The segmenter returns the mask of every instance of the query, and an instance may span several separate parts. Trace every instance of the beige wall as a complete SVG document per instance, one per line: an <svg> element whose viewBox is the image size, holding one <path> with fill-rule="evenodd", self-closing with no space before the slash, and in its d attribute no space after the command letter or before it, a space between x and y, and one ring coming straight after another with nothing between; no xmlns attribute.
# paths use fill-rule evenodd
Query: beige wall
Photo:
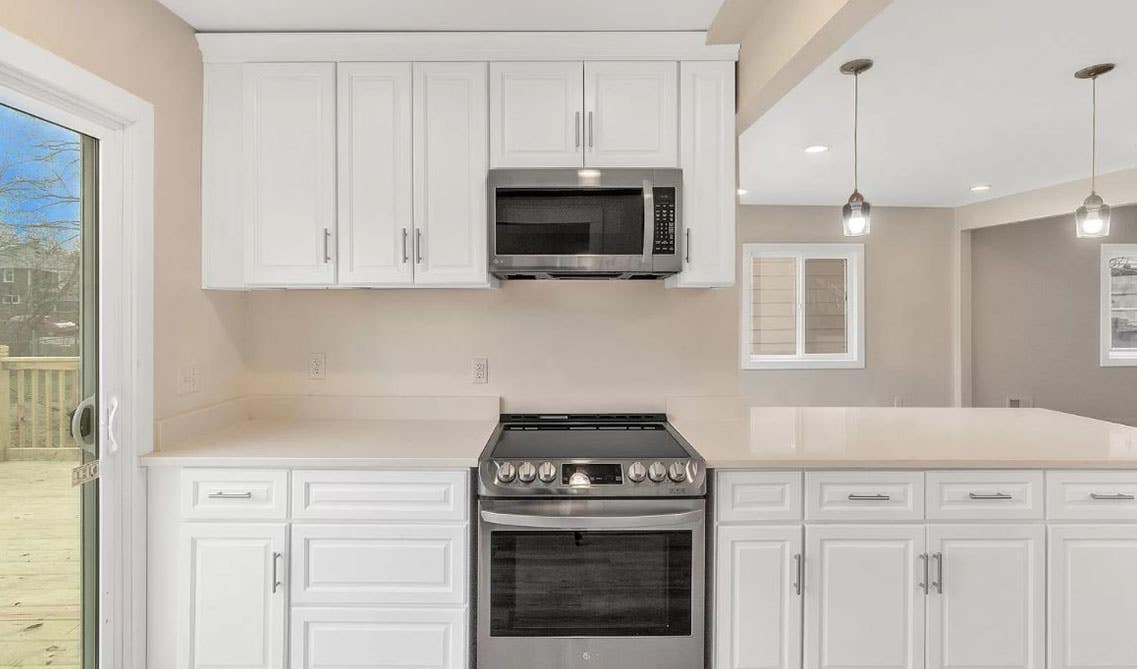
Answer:
<svg viewBox="0 0 1137 669"><path fill-rule="evenodd" d="M237 395L242 368L239 343L243 336L242 295L200 291L200 182L202 63L191 28L154 0L0 0L0 28L13 32L152 103L155 109L155 228L154 233L155 291L155 413L161 418ZM176 369L197 362L202 372L203 390L197 393L178 397L176 390Z"/></svg>
<svg viewBox="0 0 1137 669"><path fill-rule="evenodd" d="M1046 219L974 230L971 234L972 300L972 364L973 398L975 406L1002 406L1010 395L1032 396L1036 406L1137 425L1137 367L1101 367L1099 359L1100 277L1100 240L1075 239L1071 213ZM1137 206L1115 209L1108 243L1137 243Z"/></svg>
<svg viewBox="0 0 1137 669"><path fill-rule="evenodd" d="M738 290L666 290L660 282L505 282L500 289L488 291L423 290L277 291L251 293L248 298L247 392L255 393L376 394L501 394L506 410L661 409L667 395L733 394L742 391L770 404L891 404L897 394L908 404L946 405L950 398L948 245L953 224L950 210L879 210L866 251L868 366L865 370L805 371L738 371ZM832 208L741 207L739 237L743 241L841 241L839 210ZM311 351L327 353L328 379L314 382L306 378L306 354ZM472 356L489 357L490 384L469 383Z"/></svg>

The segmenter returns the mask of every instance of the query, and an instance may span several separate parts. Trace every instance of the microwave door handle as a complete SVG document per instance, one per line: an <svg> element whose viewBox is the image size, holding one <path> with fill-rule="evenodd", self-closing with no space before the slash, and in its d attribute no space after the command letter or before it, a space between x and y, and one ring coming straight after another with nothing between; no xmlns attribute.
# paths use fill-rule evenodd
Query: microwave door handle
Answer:
<svg viewBox="0 0 1137 669"><path fill-rule="evenodd" d="M655 240L654 239L655 224L653 183L645 179L643 183L644 217L643 253L644 261L647 267L651 267L652 255Z"/></svg>
<svg viewBox="0 0 1137 669"><path fill-rule="evenodd" d="M535 529L579 529L583 530L600 529L647 529L670 528L693 525L703 521L704 511L700 510L661 514L601 516L555 516L507 513L484 510L480 512L482 520L488 523L502 526Z"/></svg>

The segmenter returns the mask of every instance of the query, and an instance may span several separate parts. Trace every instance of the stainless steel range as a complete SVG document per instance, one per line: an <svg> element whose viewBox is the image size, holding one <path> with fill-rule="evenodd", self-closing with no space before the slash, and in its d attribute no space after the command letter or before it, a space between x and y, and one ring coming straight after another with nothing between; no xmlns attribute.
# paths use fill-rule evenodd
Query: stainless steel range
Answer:
<svg viewBox="0 0 1137 669"><path fill-rule="evenodd" d="M477 658L479 669L697 669L704 666L705 514L706 473L703 460L667 422L663 414L505 414L482 455L479 470L479 493Z"/></svg>

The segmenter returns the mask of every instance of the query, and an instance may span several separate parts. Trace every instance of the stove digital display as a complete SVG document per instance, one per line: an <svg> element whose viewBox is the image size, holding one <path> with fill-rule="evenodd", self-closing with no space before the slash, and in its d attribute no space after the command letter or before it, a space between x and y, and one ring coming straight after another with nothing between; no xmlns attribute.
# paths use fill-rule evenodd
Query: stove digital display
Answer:
<svg viewBox="0 0 1137 669"><path fill-rule="evenodd" d="M623 472L620 464L565 464L561 466L562 484L568 486L579 485L623 485Z"/></svg>

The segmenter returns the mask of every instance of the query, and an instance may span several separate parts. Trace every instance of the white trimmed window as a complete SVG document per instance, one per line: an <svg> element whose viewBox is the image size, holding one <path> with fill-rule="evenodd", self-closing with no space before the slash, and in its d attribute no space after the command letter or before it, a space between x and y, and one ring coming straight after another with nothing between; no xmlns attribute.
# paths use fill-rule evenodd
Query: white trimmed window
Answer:
<svg viewBox="0 0 1137 669"><path fill-rule="evenodd" d="M2 283L14 283L15 279L15 273L14 269L4 269L2 273Z"/></svg>
<svg viewBox="0 0 1137 669"><path fill-rule="evenodd" d="M1101 366L1137 366L1137 244L1103 244L1101 254Z"/></svg>
<svg viewBox="0 0 1137 669"><path fill-rule="evenodd" d="M864 368L864 246L860 244L744 244L743 249L741 340L741 368L746 369Z"/></svg>

